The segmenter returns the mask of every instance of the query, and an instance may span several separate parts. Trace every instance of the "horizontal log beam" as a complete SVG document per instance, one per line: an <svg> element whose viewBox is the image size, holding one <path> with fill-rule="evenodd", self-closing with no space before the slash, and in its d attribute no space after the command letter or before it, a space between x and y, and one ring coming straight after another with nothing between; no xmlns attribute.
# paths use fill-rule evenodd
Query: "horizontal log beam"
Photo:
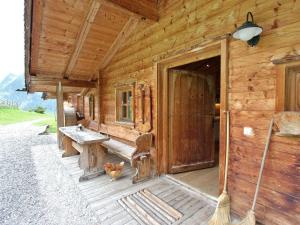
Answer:
<svg viewBox="0 0 300 225"><path fill-rule="evenodd" d="M76 87L91 88L95 88L97 87L97 83L94 81L75 80L63 79L44 79L36 77L31 77L30 86L37 85L41 85L56 86L60 81L63 86Z"/></svg>
<svg viewBox="0 0 300 225"><path fill-rule="evenodd" d="M42 97L43 100L52 99L56 99L56 97L57 97L55 92L43 92ZM64 100L67 100L69 96L71 96L74 94L72 93L65 93L64 91L63 96Z"/></svg>
<svg viewBox="0 0 300 225"><path fill-rule="evenodd" d="M279 59L274 59L273 58L272 63L276 65L279 64L283 64L296 61L300 61L300 55L288 55L284 57Z"/></svg>

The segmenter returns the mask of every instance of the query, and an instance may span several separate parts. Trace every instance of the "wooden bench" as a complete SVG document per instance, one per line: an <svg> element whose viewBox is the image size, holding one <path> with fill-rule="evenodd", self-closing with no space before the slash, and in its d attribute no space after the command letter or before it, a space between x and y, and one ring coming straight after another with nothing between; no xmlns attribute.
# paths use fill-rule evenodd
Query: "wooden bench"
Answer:
<svg viewBox="0 0 300 225"><path fill-rule="evenodd" d="M151 178L151 169L150 154L150 150L152 143L152 133L146 133L139 136L135 141L136 147L134 147L124 143L111 138L107 141L102 142L101 145L106 148L107 148L110 153L115 154L124 159L130 162L132 167L136 169L136 172L132 179L133 183L139 182Z"/></svg>

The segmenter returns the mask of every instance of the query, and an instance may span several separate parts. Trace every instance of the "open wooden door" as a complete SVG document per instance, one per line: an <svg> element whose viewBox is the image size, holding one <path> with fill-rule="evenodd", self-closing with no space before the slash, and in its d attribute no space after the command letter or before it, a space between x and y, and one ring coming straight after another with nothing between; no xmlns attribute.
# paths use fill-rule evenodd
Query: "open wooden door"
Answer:
<svg viewBox="0 0 300 225"><path fill-rule="evenodd" d="M207 76L194 72L183 70L170 69L169 72L169 144L169 173L176 173L211 167L214 165L214 127L213 129L214 119L215 85L213 76Z"/></svg>

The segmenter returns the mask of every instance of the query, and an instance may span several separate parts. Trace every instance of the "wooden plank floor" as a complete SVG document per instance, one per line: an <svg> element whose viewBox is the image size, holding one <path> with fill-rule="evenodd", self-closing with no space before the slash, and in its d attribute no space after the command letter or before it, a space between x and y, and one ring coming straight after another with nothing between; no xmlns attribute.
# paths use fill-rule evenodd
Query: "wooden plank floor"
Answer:
<svg viewBox="0 0 300 225"><path fill-rule="evenodd" d="M183 214L182 218L174 223L172 224L206 224L214 211L214 202L205 198L199 194L193 192L182 186L177 184L166 177L154 178L148 181L136 184L132 184L131 177L134 173L129 163L125 163L124 174L121 178L115 181L111 181L107 175L102 175L89 181L79 182L79 178L83 172L78 165L78 160L79 156L73 156L65 158L61 158L61 152L57 152L64 166L88 202L90 207L94 210L98 217L101 224L118 225L129 224L127 225L142 224L119 203L118 200L127 195L132 194L142 189L146 188L155 195ZM109 154L107 160L111 162L120 162L122 160L116 156Z"/></svg>

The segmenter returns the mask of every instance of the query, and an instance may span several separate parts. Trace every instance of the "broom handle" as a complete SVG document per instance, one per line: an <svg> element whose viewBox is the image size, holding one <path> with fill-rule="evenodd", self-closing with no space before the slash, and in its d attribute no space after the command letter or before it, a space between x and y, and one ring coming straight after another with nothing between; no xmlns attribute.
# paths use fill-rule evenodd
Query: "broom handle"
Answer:
<svg viewBox="0 0 300 225"><path fill-rule="evenodd" d="M261 181L263 171L265 163L266 157L269 147L271 137L272 133L272 129L274 121L274 118L272 117L269 129L268 134L264 151L262 160L260 169L257 183L255 193L253 202L251 210L254 211L255 209L256 202L258 195L258 193Z"/></svg>
<svg viewBox="0 0 300 225"><path fill-rule="evenodd" d="M225 166L224 183L223 192L226 192L227 190L227 179L228 169L229 153L229 135L230 137L229 133L230 129L229 130L230 126L230 115L229 111L226 111L226 151Z"/></svg>

